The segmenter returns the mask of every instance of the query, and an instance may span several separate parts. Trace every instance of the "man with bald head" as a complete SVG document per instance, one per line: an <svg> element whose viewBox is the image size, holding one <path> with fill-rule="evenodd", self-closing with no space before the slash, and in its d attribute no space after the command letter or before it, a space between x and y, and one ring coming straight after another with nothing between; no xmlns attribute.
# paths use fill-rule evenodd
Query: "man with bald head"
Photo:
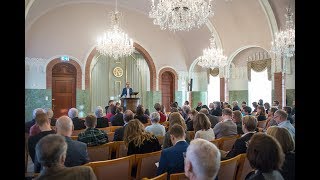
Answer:
<svg viewBox="0 0 320 180"><path fill-rule="evenodd" d="M70 138L73 130L73 123L71 119L67 116L61 116L61 117L57 119L56 126L57 135L58 134L64 136L68 147L67 149L67 153L65 161L65 165L66 167L70 167L82 165L89 162L89 159L87 150L87 146L85 143L78 141L73 140Z"/></svg>

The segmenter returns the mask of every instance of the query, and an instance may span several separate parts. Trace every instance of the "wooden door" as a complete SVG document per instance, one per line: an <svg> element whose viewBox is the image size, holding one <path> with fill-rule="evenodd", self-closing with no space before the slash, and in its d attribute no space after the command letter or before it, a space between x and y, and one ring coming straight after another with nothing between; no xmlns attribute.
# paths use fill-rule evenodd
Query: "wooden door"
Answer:
<svg viewBox="0 0 320 180"><path fill-rule="evenodd" d="M164 105L166 112L169 112L170 110L170 104L174 102L174 78L172 73L170 72L164 72L161 77L161 84L162 100L162 104Z"/></svg>
<svg viewBox="0 0 320 180"><path fill-rule="evenodd" d="M53 72L52 77L52 109L54 113L54 118L58 118L63 115L67 115L69 109L73 107L76 107L76 68L72 65L68 63L59 63L54 66L52 72Z"/></svg>

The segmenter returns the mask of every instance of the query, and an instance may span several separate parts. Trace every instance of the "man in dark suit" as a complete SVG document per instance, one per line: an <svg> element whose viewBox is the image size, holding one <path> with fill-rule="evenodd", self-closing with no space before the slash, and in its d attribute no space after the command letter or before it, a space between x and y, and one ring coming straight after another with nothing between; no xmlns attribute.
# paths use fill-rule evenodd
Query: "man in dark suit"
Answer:
<svg viewBox="0 0 320 180"><path fill-rule="evenodd" d="M124 87L120 96L121 98L123 96L128 98L132 95L133 91L131 87L130 88L130 83L128 82L127 81L126 85L125 89Z"/></svg>
<svg viewBox="0 0 320 180"><path fill-rule="evenodd" d="M123 127L119 128L115 130L114 137L113 141L123 141L124 131L126 126L128 122L134 118L134 115L132 111L130 110L126 110L123 115L123 119L124 123Z"/></svg>
<svg viewBox="0 0 320 180"><path fill-rule="evenodd" d="M64 136L59 135L55 134L51 134L42 138L36 146L36 154L40 161L42 166L44 167L40 174L36 179L43 180L41 179L52 180L58 179L61 180L75 179L80 180L96 180L96 177L91 167L87 166L65 167L64 162L65 164L66 155L68 146L65 140Z"/></svg>
<svg viewBox="0 0 320 180"><path fill-rule="evenodd" d="M112 126L122 126L124 125L123 114L123 108L121 107L117 107L116 110L116 114L110 118L110 123L111 121Z"/></svg>
<svg viewBox="0 0 320 180"><path fill-rule="evenodd" d="M174 145L170 147L162 150L158 168L157 171L157 175L159 175L166 172L168 173L168 177L170 177L170 174L175 173L179 173L184 172L184 160L183 153L186 152L187 148L189 144L185 141L185 131L183 127L181 125L175 124L170 128L169 132L171 141Z"/></svg>

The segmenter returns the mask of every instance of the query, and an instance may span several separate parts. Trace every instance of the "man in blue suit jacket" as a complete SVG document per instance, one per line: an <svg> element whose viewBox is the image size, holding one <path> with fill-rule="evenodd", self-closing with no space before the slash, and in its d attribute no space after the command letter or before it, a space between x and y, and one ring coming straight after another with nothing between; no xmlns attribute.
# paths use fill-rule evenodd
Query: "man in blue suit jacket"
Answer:
<svg viewBox="0 0 320 180"><path fill-rule="evenodd" d="M127 81L126 85L125 89L124 87L120 96L121 97L125 95L125 97L129 98L130 96L133 92L132 88L130 88L130 83L128 82Z"/></svg>
<svg viewBox="0 0 320 180"><path fill-rule="evenodd" d="M170 128L169 132L171 140L173 144L174 145L170 147L162 150L158 169L157 170L157 175L163 174L165 172L169 173L168 174L168 179L170 178L170 174L175 173L179 173L184 172L184 158L183 153L186 152L187 148L189 145L185 140L185 131L181 125L175 124Z"/></svg>

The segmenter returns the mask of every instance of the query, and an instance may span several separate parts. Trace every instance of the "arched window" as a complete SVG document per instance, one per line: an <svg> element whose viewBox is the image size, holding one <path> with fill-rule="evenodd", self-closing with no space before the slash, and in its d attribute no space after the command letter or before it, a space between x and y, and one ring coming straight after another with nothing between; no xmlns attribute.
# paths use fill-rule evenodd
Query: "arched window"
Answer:
<svg viewBox="0 0 320 180"><path fill-rule="evenodd" d="M253 111L252 103L253 102L258 102L260 98L261 99L262 99L264 103L267 102L271 103L272 82L268 80L268 76L267 67L266 69L260 72L257 72L251 69L251 81L248 81L248 92L249 100L248 104L252 109Z"/></svg>

